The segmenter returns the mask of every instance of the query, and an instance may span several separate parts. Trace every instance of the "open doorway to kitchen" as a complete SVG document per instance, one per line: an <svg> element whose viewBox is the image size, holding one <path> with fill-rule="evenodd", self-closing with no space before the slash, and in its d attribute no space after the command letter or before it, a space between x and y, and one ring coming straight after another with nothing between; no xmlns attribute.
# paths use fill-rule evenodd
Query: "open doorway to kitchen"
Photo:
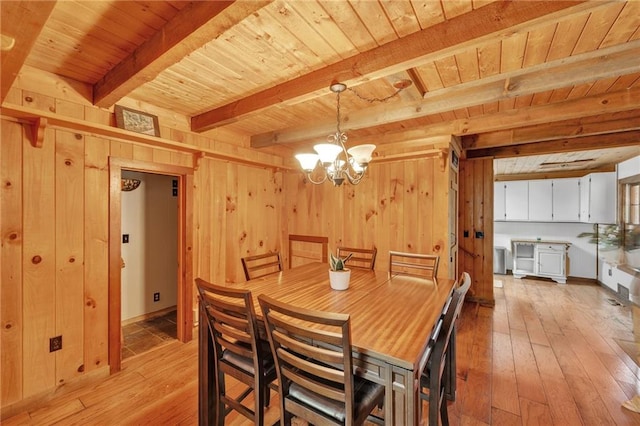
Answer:
<svg viewBox="0 0 640 426"><path fill-rule="evenodd" d="M192 275L192 249L191 213L193 180L193 169L184 167L130 160L110 158L109 165L110 176L109 247L109 363L112 374L120 370L123 357L123 325L128 325L127 319L151 319L157 314L158 321L164 321L163 315L175 311L175 338L184 342L192 339L193 316ZM151 233L152 240L164 225L157 222L158 218L147 216L136 219L137 225L132 228L128 222L133 210L142 210L141 205L132 210L130 195L122 190L122 178L126 176L137 176L141 181L140 186L144 185L142 179L149 180L147 187L155 186L164 181L170 186L170 199L175 192L176 211L173 217L172 234L175 242L172 261L164 258L170 253L154 254L149 250L144 254L132 255L133 238L139 242L147 239ZM157 283L149 283L148 276L152 274L151 269L159 268L160 262L173 263L174 269L163 272L174 276L166 278L174 284L171 289L152 288ZM123 291L123 285L134 285L129 282L130 275L137 277L146 276L144 288L133 290L128 287ZM149 254L163 259L149 262L143 258ZM156 240L144 244L164 244ZM126 258L131 258L132 264L127 265ZM166 307L160 302L168 302ZM165 323L165 327L174 327Z"/></svg>

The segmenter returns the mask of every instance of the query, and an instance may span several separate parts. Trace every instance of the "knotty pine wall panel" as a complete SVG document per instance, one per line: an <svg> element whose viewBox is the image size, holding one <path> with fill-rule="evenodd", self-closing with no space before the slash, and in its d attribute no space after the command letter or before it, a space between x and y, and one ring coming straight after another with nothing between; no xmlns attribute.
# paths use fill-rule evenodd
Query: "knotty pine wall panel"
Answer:
<svg viewBox="0 0 640 426"><path fill-rule="evenodd" d="M283 250L283 237L282 210L283 206L282 173L268 169L258 168L209 159L204 159L195 177L195 195L194 224L196 245L199 249L195 254L194 276L219 284L244 281L244 275L240 259L245 256Z"/></svg>
<svg viewBox="0 0 640 426"><path fill-rule="evenodd" d="M55 330L63 335L63 351L54 352L56 363L56 382L61 383L80 375L84 370L84 280L84 226L84 203L78 201L83 200L84 188L84 144L81 136L65 131L56 131L55 152L55 257L56 272L55 279Z"/></svg>
<svg viewBox="0 0 640 426"><path fill-rule="evenodd" d="M377 269L385 271L388 267L388 250L397 250L422 253L436 253L442 257L439 276L447 277L449 272L448 257L448 180L449 166L442 168L443 160L435 157L401 162L372 163L365 179L357 186L345 184L340 187L334 187L330 184L315 185L307 182L301 172L290 172L285 175L286 207L289 234L317 235L329 237L329 250L335 252L337 245L361 247L378 247Z"/></svg>
<svg viewBox="0 0 640 426"><path fill-rule="evenodd" d="M84 252L84 315L83 319L84 329L84 373L89 372L108 365L108 268L109 195L108 191L109 179L108 157L109 153L109 143L107 139L90 136L85 136L84 151L85 158L84 167Z"/></svg>
<svg viewBox="0 0 640 426"><path fill-rule="evenodd" d="M23 143L23 225L24 244L22 265L23 269L23 286L22 315L24 319L23 350L23 391L25 396L33 395L55 385L55 353L49 353L49 338L56 336L56 292L55 249L56 245L55 198L55 142L55 131L49 128L45 133L45 139L51 141L40 148L34 148L25 137L20 140L8 140L3 137L3 143Z"/></svg>
<svg viewBox="0 0 640 426"><path fill-rule="evenodd" d="M23 336L24 326L22 314L23 287L22 282L22 262L23 240L22 217L23 213L22 202L22 156L23 144L21 144L23 129L20 124L1 120L0 162L2 185L0 196L0 234L2 238L0 289L0 325L2 329L0 335L0 364L2 368L0 399L2 406L18 401L21 397L23 384L22 376L23 366ZM7 141L16 141L16 143L7 143Z"/></svg>
<svg viewBox="0 0 640 426"><path fill-rule="evenodd" d="M486 160L461 160L459 185L460 195L460 209L459 234L460 248L459 263L460 271L468 271L472 280L469 298L481 302L489 304L494 304L493 285L493 162L490 158ZM476 232L483 232L484 238L476 238ZM468 236L463 236L466 231Z"/></svg>

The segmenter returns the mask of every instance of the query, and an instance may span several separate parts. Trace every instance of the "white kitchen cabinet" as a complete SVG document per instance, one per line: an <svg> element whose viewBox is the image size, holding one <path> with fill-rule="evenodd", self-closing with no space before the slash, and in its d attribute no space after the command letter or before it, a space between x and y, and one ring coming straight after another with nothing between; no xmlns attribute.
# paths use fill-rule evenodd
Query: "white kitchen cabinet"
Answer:
<svg viewBox="0 0 640 426"><path fill-rule="evenodd" d="M537 276L550 278L561 284L565 284L567 275L567 251L572 243L557 241L517 240L512 240L513 258L514 263L513 268L513 273L514 277L519 279L528 276Z"/></svg>
<svg viewBox="0 0 640 426"><path fill-rule="evenodd" d="M504 181L504 182L494 182L494 220L505 221L524 221L528 220L529 214L528 210L529 200L529 196L528 181Z"/></svg>
<svg viewBox="0 0 640 426"><path fill-rule="evenodd" d="M505 194L505 220L510 221L528 221L528 181L510 181L508 182L504 182Z"/></svg>
<svg viewBox="0 0 640 426"><path fill-rule="evenodd" d="M553 207L552 220L555 222L580 222L580 178L564 178L562 179L554 179L552 182L552 191Z"/></svg>
<svg viewBox="0 0 640 426"><path fill-rule="evenodd" d="M505 201L505 189L504 182L494 182L494 221L504 221L506 212L505 209L506 208Z"/></svg>
<svg viewBox="0 0 640 426"><path fill-rule="evenodd" d="M609 224L616 223L617 187L617 180L615 172L606 172L602 173L592 173L581 178L580 183L580 221L587 223L598 223Z"/></svg>
<svg viewBox="0 0 640 426"><path fill-rule="evenodd" d="M542 179L523 181L506 181L494 183L494 220L501 221L557 222L580 222L580 178L564 178L562 179Z"/></svg>
<svg viewBox="0 0 640 426"><path fill-rule="evenodd" d="M553 219L553 181L548 179L544 179L542 180L530 180L528 187L528 206L529 204L528 220L536 222L551 222Z"/></svg>

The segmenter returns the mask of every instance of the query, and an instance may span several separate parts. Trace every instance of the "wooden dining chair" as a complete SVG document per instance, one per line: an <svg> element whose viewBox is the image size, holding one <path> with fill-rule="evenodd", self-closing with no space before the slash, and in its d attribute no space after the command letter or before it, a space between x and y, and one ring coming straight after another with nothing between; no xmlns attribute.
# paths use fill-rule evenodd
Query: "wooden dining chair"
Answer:
<svg viewBox="0 0 640 426"><path fill-rule="evenodd" d="M259 300L268 336L276 364L279 382L281 421L283 425L290 425L294 416L311 424L362 425L367 420L374 420L370 415L375 406L382 406L384 398L384 386L354 375L352 361L350 317L346 314L316 311L295 307L264 295L260 295Z"/></svg>
<svg viewBox="0 0 640 426"><path fill-rule="evenodd" d="M462 285L454 288L450 303L446 306L439 331L433 340L432 351L427 362L426 366L421 375L421 399L428 401L428 425L438 425L439 416L443 426L449 425L446 399L455 399L455 389L449 381L456 381L455 368L455 325L461 311L465 296L471 284L471 279L465 280L469 273L463 273ZM448 398L447 393L453 389L453 395Z"/></svg>
<svg viewBox="0 0 640 426"><path fill-rule="evenodd" d="M246 280L248 281L257 278L274 273L282 271L282 266L280 254L279 252L272 252L263 254L248 256L242 258L241 260Z"/></svg>
<svg viewBox="0 0 640 426"><path fill-rule="evenodd" d="M431 279L437 276L439 261L439 256L431 254L422 254L393 251L389 251L389 272L394 273L398 273L410 275L424 276Z"/></svg>
<svg viewBox="0 0 640 426"><path fill-rule="evenodd" d="M302 264L312 262L317 262L328 263L328 237L323 236L303 235L290 234L288 237L289 245L289 268ZM294 262L294 257L297 260Z"/></svg>
<svg viewBox="0 0 640 426"><path fill-rule="evenodd" d="M448 400L455 400L457 382L456 381L456 374L457 370L456 363L456 352L457 342L456 338L457 328L457 321L452 331L448 348L447 353L445 376L445 393ZM460 314L466 296L469 292L472 280L470 274L465 271L460 274L455 292L462 294L461 298L462 298L457 308L456 321Z"/></svg>
<svg viewBox="0 0 640 426"><path fill-rule="evenodd" d="M337 253L338 257L343 258L352 253L351 257L348 261L348 266L373 270L374 268L377 254L377 250L375 247L371 249L355 248L339 246L337 248Z"/></svg>
<svg viewBox="0 0 640 426"><path fill-rule="evenodd" d="M251 420L256 425L264 425L264 408L270 404L270 391L269 386L277 377L275 365L268 342L258 338L258 328L251 291L218 286L197 278L196 285L199 294L200 306L206 318L213 345L215 364L214 368L216 380L216 424L222 425L227 414L234 410ZM247 388L237 397L229 396L226 391L225 379L227 375L245 384ZM242 403L251 392L255 393L253 407Z"/></svg>

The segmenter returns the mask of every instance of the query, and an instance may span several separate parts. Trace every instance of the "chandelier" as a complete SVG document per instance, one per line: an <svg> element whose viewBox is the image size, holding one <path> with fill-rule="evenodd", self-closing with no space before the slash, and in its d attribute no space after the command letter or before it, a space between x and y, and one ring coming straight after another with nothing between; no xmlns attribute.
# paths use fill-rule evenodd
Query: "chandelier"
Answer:
<svg viewBox="0 0 640 426"><path fill-rule="evenodd" d="M336 93L337 105L337 128L335 133L328 135L326 143L314 145L315 154L311 153L296 154L296 158L299 162L309 181L315 184L321 184L329 179L335 186L339 186L346 180L353 185L358 184L364 176L376 146L372 144L363 144L347 149L345 145L348 139L346 134L340 128L341 117L340 112L340 95L348 87L342 83L333 83L330 87L331 92ZM319 174L322 169L322 177L317 180L312 177Z"/></svg>

